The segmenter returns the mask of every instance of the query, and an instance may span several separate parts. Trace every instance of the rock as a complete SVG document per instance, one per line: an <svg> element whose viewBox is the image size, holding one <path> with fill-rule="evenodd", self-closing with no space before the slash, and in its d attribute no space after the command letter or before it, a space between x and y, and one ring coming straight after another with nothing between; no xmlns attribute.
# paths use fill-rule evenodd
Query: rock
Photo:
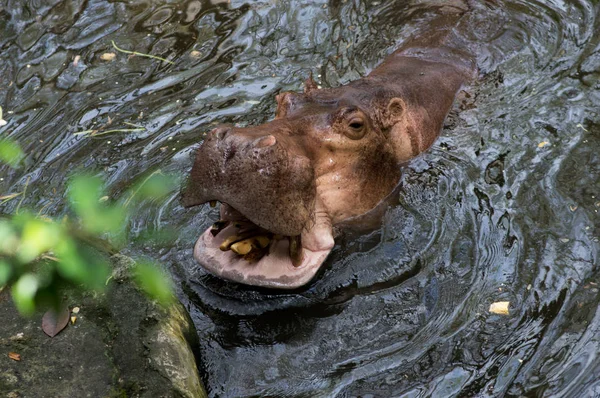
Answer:
<svg viewBox="0 0 600 398"><path fill-rule="evenodd" d="M41 329L41 313L29 319L23 318L18 314L6 289L0 293L0 390L0 396L29 397L121 397L207 397L197 371L195 356L198 352L198 338L189 315L179 302L164 310L150 301L129 281L128 271L133 263L130 258L120 255L113 256L114 272L106 291L102 294L67 292L69 308L79 307L76 324L70 324L59 334L53 338L46 336ZM9 358L8 352L20 354L21 361L16 361Z"/></svg>

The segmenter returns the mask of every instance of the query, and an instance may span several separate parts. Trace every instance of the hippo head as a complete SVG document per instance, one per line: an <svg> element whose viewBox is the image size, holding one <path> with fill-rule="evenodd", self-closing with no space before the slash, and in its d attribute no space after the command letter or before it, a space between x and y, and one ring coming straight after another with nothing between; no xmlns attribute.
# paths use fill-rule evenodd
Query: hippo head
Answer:
<svg viewBox="0 0 600 398"><path fill-rule="evenodd" d="M194 249L194 257L213 274L245 284L290 289L304 285L315 275L334 245L333 226L369 211L393 191L400 178L399 164L414 153L410 140L390 139L391 134L400 138L410 128L402 99L388 93L379 85L367 78L336 89L319 89L310 78L303 93L286 92L278 95L275 120L259 126L240 128L226 126L217 128L208 134L198 151L182 201L186 207L217 201L221 202L221 220L201 235Z"/></svg>

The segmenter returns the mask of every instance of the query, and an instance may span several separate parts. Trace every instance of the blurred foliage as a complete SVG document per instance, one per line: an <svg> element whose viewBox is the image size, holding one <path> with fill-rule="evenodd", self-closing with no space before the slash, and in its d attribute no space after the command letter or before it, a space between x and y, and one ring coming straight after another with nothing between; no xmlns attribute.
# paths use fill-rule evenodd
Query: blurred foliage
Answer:
<svg viewBox="0 0 600 398"><path fill-rule="evenodd" d="M21 149L17 144L12 141L4 139L0 139L0 162L5 163L13 167L17 167L20 162L24 157L24 155Z"/></svg>
<svg viewBox="0 0 600 398"><path fill-rule="evenodd" d="M170 288L165 285L165 281L169 280L169 276L165 274L154 264L152 262L138 261L134 270L134 279L138 285L148 296L153 298L163 305L168 305L173 299L173 295Z"/></svg>
<svg viewBox="0 0 600 398"><path fill-rule="evenodd" d="M65 217L59 221L37 215L31 211L21 209L5 218L0 218L0 289L9 286L17 308L23 314L30 315L41 305L59 306L64 288L71 287L100 291L107 285L111 272L108 259L114 242L127 241L128 220L135 205L145 200L160 200L176 188L176 179L155 171L122 196L127 199L112 202L108 196L103 196L103 182L99 177L87 174L78 174L69 181L68 198L74 217ZM162 304L167 304L173 300L169 277L162 272L159 266L149 261L138 261L132 272L133 278L142 290ZM0 143L0 162L16 167L24 156L18 144L3 139Z"/></svg>

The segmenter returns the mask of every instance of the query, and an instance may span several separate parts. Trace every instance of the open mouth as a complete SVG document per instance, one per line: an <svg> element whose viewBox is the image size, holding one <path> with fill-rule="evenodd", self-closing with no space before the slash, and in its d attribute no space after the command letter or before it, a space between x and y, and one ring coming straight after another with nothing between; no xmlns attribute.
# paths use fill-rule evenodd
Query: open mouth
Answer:
<svg viewBox="0 0 600 398"><path fill-rule="evenodd" d="M210 272L220 277L244 284L274 288L287 289L297 288L309 282L315 275L333 247L332 229L317 222L298 236L283 236L275 234L253 223L232 207L224 203L220 207L220 220L207 229L199 238L194 249L194 258Z"/></svg>

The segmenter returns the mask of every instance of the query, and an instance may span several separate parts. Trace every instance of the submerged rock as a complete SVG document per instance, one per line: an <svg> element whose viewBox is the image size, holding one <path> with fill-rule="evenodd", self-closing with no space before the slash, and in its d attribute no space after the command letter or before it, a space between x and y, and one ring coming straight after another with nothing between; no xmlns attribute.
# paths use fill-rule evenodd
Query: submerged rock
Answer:
<svg viewBox="0 0 600 398"><path fill-rule="evenodd" d="M67 301L70 308L79 307L79 311L68 327L53 338L46 336L41 329L41 313L27 320L18 314L6 289L0 293L0 396L21 397L60 397L64 396L83 397L206 397L205 392L200 380L195 358L198 347L197 335L191 319L182 305L178 302L165 310L150 301L129 281L128 270L134 262L130 258L117 254L113 259L114 271L105 293L98 295L75 293L69 294ZM20 360L11 359L9 353L19 354Z"/></svg>

